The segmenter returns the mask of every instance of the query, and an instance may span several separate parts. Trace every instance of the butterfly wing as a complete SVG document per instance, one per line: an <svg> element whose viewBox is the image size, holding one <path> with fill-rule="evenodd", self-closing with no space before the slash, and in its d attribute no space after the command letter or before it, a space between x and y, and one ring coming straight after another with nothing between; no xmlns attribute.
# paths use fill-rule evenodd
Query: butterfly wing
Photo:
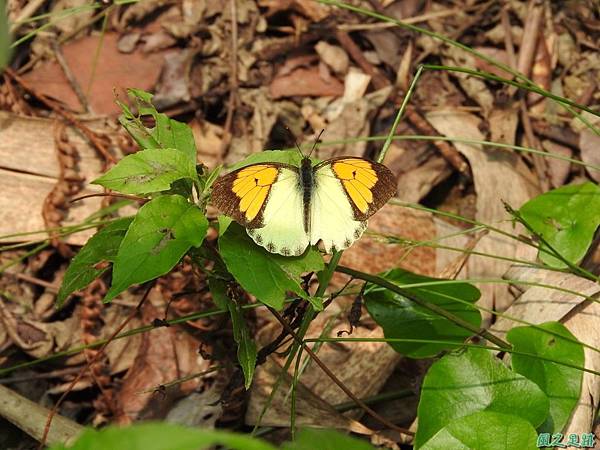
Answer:
<svg viewBox="0 0 600 450"><path fill-rule="evenodd" d="M309 237L304 229L302 192L298 168L287 164L265 163L250 165L226 175L215 182L212 193L212 203L225 214L233 218L245 227L250 237L259 245L271 252L289 256L301 255L309 244Z"/></svg>
<svg viewBox="0 0 600 450"><path fill-rule="evenodd" d="M343 157L326 160L320 163L314 168L315 185L311 202L311 223L310 243L315 245L320 239L323 243L326 251L341 250L347 248L362 235L367 225L367 219L385 204L396 192L396 179L389 169L383 165L360 158Z"/></svg>

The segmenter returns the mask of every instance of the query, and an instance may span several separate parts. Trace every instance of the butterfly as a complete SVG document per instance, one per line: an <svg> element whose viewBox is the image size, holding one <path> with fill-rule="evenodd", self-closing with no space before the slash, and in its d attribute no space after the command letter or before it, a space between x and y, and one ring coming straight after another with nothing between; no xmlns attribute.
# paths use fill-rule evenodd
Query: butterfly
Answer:
<svg viewBox="0 0 600 450"><path fill-rule="evenodd" d="M299 166L276 162L267 162L248 165L223 176L214 183L212 193L212 202L219 210L245 227L248 235L258 244L270 252L288 256L297 256L303 254L307 247L322 242L325 252L330 253L348 248L356 240L360 238L367 226L367 219L383 206L396 192L396 178L385 165L357 157L338 157L325 160L314 165L309 156L303 156Z"/></svg>

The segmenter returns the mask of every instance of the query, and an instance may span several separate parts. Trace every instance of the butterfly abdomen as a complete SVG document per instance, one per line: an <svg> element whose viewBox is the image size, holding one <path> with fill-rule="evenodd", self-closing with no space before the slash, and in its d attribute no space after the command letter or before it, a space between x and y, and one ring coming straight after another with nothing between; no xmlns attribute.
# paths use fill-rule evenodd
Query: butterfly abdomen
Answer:
<svg viewBox="0 0 600 450"><path fill-rule="evenodd" d="M310 214L311 200L314 184L314 177L311 160L306 157L302 159L300 171L300 181L303 194L303 203L304 231L309 234L310 231Z"/></svg>

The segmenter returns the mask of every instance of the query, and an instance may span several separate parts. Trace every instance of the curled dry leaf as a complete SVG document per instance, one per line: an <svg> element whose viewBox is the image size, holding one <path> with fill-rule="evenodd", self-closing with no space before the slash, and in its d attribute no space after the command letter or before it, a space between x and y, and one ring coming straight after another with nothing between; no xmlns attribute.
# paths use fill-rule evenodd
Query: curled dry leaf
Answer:
<svg viewBox="0 0 600 450"><path fill-rule="evenodd" d="M513 281L514 285L524 291L521 295L505 313L505 314L533 324L539 324L550 321L561 321L575 337L593 348L600 348L600 336L597 331L600 326L600 306L597 297L600 292L600 286L592 281L570 274L542 269L514 266L506 273L505 278ZM586 433L592 430L595 414L600 402L600 377L584 371L580 399L563 433L567 435L571 433ZM507 318L499 318L490 330L503 339L512 327L522 325ZM600 354L584 346L585 368L600 372ZM594 300L585 300L582 296L550 288L537 286L519 285L519 281L534 282L554 286L594 298Z"/></svg>
<svg viewBox="0 0 600 450"><path fill-rule="evenodd" d="M455 146L470 162L476 194L476 219L484 223L492 225L512 234L516 232L503 206L503 200L517 208L530 198L537 188L515 168L519 166L517 155L504 149L487 147L483 149L480 145L455 142ZM483 141L484 137L479 129L480 119L473 114L452 110L427 113L427 119L442 135ZM498 259L472 255L467 264L466 268L469 278L491 278L500 276L507 270L509 263ZM517 240L495 233L491 233L483 238L474 249L479 252L511 258L515 256ZM479 302L482 306L502 311L510 305L512 298L506 286L489 284L480 286L482 296ZM490 319L489 314L486 319Z"/></svg>

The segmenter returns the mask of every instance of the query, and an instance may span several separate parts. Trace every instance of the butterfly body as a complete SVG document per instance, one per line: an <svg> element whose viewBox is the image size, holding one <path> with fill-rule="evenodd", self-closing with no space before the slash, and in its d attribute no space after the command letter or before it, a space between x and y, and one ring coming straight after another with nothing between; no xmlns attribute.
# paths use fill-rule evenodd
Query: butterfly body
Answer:
<svg viewBox="0 0 600 450"><path fill-rule="evenodd" d="M244 226L252 239L269 251L287 256L301 255L309 245L314 245L321 241L326 252L348 248L366 229L367 219L392 197L396 191L395 177L385 166L358 157L342 157L329 159L313 165L309 157L303 157L299 166L272 162L249 165L228 174L216 181L213 187L212 200L215 206Z"/></svg>

